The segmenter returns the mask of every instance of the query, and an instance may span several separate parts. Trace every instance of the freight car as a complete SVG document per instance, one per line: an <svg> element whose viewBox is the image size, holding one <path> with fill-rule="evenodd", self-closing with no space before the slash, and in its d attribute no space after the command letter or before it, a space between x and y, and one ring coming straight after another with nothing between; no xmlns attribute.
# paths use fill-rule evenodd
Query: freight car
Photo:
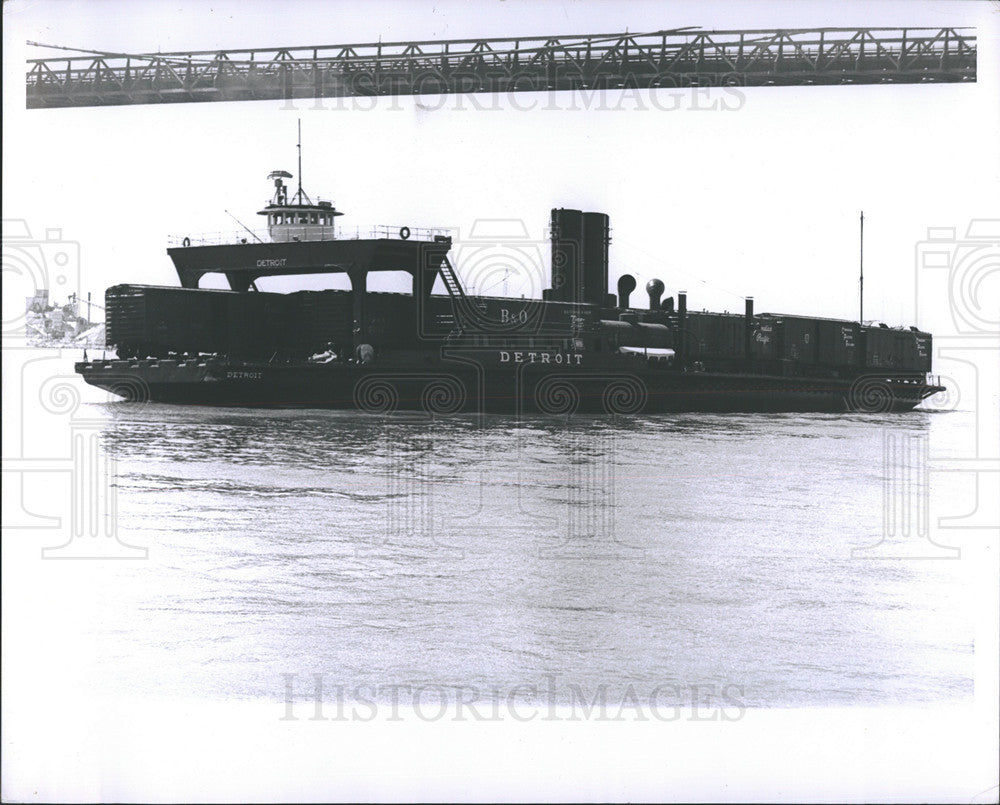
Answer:
<svg viewBox="0 0 1000 805"><path fill-rule="evenodd" d="M108 287L105 296L107 343L115 347L121 357L166 357L171 354L221 354L240 359L264 359L285 347L293 319L290 297L282 294L266 293L240 293L224 290L192 289L125 284Z"/></svg>

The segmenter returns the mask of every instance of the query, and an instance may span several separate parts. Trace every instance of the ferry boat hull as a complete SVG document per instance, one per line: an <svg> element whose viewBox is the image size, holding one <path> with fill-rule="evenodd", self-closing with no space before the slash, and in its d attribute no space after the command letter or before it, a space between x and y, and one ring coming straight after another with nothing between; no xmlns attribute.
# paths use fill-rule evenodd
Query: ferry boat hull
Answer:
<svg viewBox="0 0 1000 805"><path fill-rule="evenodd" d="M843 320L754 312L753 297L745 297L743 314L690 310L684 290L664 298L665 284L657 278L647 281L648 307L640 309L630 302L638 283L630 273L621 275L612 294L609 285L610 218L606 213L560 208L550 210L550 286L531 298L507 296L506 285L513 265L525 268L525 280L541 280L538 249L517 250L525 233L515 232L485 246L475 236L459 250L483 278L503 269L485 290L504 282L504 296L468 293L450 259L452 236L444 231L382 228L365 236L343 237L333 224L342 213L325 201L312 202L302 188L300 164L298 190L289 197L286 171L273 171L274 197L260 213L268 222L268 240L246 230L255 241L193 244L189 236L169 250L181 287L120 284L106 290L107 342L123 360L84 361L75 366L86 382L128 400L232 406L286 406L352 408L368 411L422 410L432 414L467 412L522 414L709 412L884 412L909 410L942 388L926 381L931 368L932 335L919 330ZM283 286L305 275L333 277L350 288L277 292L259 287L265 280ZM409 293L369 289L370 274L394 273L393 284L409 285ZM205 276L225 277L229 290L201 288Z"/></svg>
<svg viewBox="0 0 1000 805"><path fill-rule="evenodd" d="M447 360L405 358L376 365L353 363L292 363L234 362L216 358L188 359L99 360L76 363L75 370L89 383L128 401L224 406L354 409L376 413L398 410L424 411L430 414L473 413L526 414L647 414L693 411L716 412L907 412L943 388L913 376L862 375L851 380L832 378L794 378L770 375L672 371L653 368L638 360L628 367L566 365L555 369L529 364L489 366L471 353Z"/></svg>

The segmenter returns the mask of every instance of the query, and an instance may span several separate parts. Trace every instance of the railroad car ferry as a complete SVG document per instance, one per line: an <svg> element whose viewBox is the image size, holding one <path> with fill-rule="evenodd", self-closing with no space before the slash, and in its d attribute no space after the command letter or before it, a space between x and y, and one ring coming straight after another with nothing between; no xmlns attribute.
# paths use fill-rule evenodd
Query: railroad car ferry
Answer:
<svg viewBox="0 0 1000 805"><path fill-rule="evenodd" d="M222 243L185 237L167 249L179 277L179 288L122 283L106 290L107 341L118 357L75 364L85 381L129 400L233 406L290 406L356 408L371 411L406 409L442 414L460 411L559 414L579 412L629 414L683 411L904 411L944 388L930 379L932 335L914 328L891 328L854 321L756 312L749 297L742 315L690 311L684 291L665 297L663 281L650 280L642 307L632 303L637 281L626 273L609 294L610 219L603 213L566 209L551 210L551 285L539 300L470 294L450 261L453 240L447 231L396 227L345 237L334 221L343 214L327 201L312 202L301 188L301 163L298 191L289 199L286 170L271 172L275 195L259 213L268 223L265 237L251 232ZM311 274L345 274L351 290L272 293L257 289L262 278ZM407 272L411 281L408 293L369 292L368 276L385 271ZM200 289L203 276L222 274L229 290Z"/></svg>

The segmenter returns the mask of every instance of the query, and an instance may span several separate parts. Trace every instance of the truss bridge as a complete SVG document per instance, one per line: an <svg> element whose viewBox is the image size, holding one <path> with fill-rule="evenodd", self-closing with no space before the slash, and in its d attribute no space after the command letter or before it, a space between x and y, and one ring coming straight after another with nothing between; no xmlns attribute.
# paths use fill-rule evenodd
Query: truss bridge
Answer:
<svg viewBox="0 0 1000 805"><path fill-rule="evenodd" d="M364 43L264 49L125 54L67 49L67 56L29 59L26 80L26 104L29 109L82 106L469 93L535 92L697 86L781 86L960 82L976 80L977 50L975 28L836 28L714 31L686 28L639 34L625 33L560 36Z"/></svg>

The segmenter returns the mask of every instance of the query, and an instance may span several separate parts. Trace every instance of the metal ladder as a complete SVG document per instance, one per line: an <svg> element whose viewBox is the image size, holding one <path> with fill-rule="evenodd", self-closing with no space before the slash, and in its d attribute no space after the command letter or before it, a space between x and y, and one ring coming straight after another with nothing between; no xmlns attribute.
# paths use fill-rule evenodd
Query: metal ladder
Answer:
<svg viewBox="0 0 1000 805"><path fill-rule="evenodd" d="M439 271L447 291L454 301L464 307L466 296L465 292L457 275L446 256L442 261Z"/></svg>
<svg viewBox="0 0 1000 805"><path fill-rule="evenodd" d="M455 329L448 336L449 341L454 335L460 335L464 332L465 326L470 320L475 318L474 312L458 276L447 257L444 257L439 268L439 272L448 293L452 300L453 311L455 319Z"/></svg>
<svg viewBox="0 0 1000 805"><path fill-rule="evenodd" d="M474 332L497 332L497 323L488 319L484 314L485 304L482 310L468 298L457 274L446 256L440 265L439 272L452 301L455 318L455 327L459 336L470 330ZM448 336L456 335L455 330Z"/></svg>

